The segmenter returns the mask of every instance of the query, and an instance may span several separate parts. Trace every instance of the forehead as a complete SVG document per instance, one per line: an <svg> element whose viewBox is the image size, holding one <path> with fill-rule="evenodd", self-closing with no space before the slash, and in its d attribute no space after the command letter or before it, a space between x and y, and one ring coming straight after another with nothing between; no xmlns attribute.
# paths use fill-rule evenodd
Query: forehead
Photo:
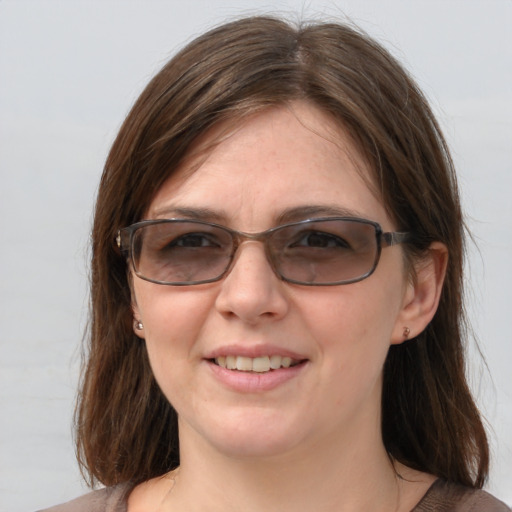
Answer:
<svg viewBox="0 0 512 512"><path fill-rule="evenodd" d="M296 102L289 105L263 111L236 122L225 122L212 129L196 142L183 164L170 176L157 193L149 208L148 218L167 216L176 206L210 210L219 214L216 220L231 223L235 218L247 224L245 228L264 228L258 224L273 223L283 210L317 205L357 212L362 216L383 222L383 209L378 198L369 186L370 176L368 167L349 134L322 111L308 103Z"/></svg>

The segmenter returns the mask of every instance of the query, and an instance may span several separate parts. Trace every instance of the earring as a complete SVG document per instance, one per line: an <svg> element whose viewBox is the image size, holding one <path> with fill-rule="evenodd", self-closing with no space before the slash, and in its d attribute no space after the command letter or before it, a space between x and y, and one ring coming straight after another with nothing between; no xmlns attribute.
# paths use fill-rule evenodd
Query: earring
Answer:
<svg viewBox="0 0 512 512"><path fill-rule="evenodd" d="M404 338L408 339L407 338L409 337L410 331L409 327L405 326L403 330L403 334Z"/></svg>
<svg viewBox="0 0 512 512"><path fill-rule="evenodd" d="M141 321L140 320L136 320L135 323L135 327L137 330L141 330L143 329L143 325Z"/></svg>

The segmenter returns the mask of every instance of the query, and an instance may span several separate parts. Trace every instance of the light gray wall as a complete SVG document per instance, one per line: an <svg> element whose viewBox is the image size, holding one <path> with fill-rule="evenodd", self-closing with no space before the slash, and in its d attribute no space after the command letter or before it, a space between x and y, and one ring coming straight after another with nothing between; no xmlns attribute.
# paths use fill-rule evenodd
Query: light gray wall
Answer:
<svg viewBox="0 0 512 512"><path fill-rule="evenodd" d="M510 370L512 355L512 200L512 0L415 0L277 1L272 3L254 0L120 1L0 1L0 327L0 511L28 511L60 502L83 492L73 456L71 420L79 363L80 343L87 316L87 279L88 235L95 192L105 156L124 115L149 78L179 46L212 25L238 14L255 12L302 13L304 17L347 16L378 38L407 65L432 101L451 145L458 169L468 221L475 234L478 250L471 246L469 310L492 377L487 375L476 355L470 364L475 392L488 419L495 458L489 489L512 504L512 380Z"/></svg>

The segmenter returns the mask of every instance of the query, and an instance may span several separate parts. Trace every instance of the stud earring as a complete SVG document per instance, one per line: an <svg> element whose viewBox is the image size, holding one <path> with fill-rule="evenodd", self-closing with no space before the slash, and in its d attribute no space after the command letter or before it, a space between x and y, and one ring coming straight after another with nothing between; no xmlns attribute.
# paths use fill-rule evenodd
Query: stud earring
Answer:
<svg viewBox="0 0 512 512"><path fill-rule="evenodd" d="M136 320L135 323L135 328L138 330L143 330L143 325L141 321L140 320Z"/></svg>
<svg viewBox="0 0 512 512"><path fill-rule="evenodd" d="M410 331L409 327L405 326L403 330L403 334L404 338L408 339L407 338L409 337Z"/></svg>

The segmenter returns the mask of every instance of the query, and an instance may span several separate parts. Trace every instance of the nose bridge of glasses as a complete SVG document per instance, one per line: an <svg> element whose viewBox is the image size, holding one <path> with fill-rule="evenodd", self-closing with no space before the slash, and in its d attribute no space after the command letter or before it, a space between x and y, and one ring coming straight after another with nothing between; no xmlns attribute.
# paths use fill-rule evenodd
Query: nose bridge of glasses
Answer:
<svg viewBox="0 0 512 512"><path fill-rule="evenodd" d="M276 271L276 256L275 252L279 250L280 245L278 241L277 233L282 233L285 226L281 226L276 228L272 228L259 232L245 232L233 230L231 232L233 239L233 255L237 252L240 245L255 242L263 244L264 252L271 267Z"/></svg>
<svg viewBox="0 0 512 512"><path fill-rule="evenodd" d="M245 232L232 230L231 232L235 242L234 241L236 248L242 244L249 242L260 242L265 244L269 234L273 230L269 230L260 232Z"/></svg>

